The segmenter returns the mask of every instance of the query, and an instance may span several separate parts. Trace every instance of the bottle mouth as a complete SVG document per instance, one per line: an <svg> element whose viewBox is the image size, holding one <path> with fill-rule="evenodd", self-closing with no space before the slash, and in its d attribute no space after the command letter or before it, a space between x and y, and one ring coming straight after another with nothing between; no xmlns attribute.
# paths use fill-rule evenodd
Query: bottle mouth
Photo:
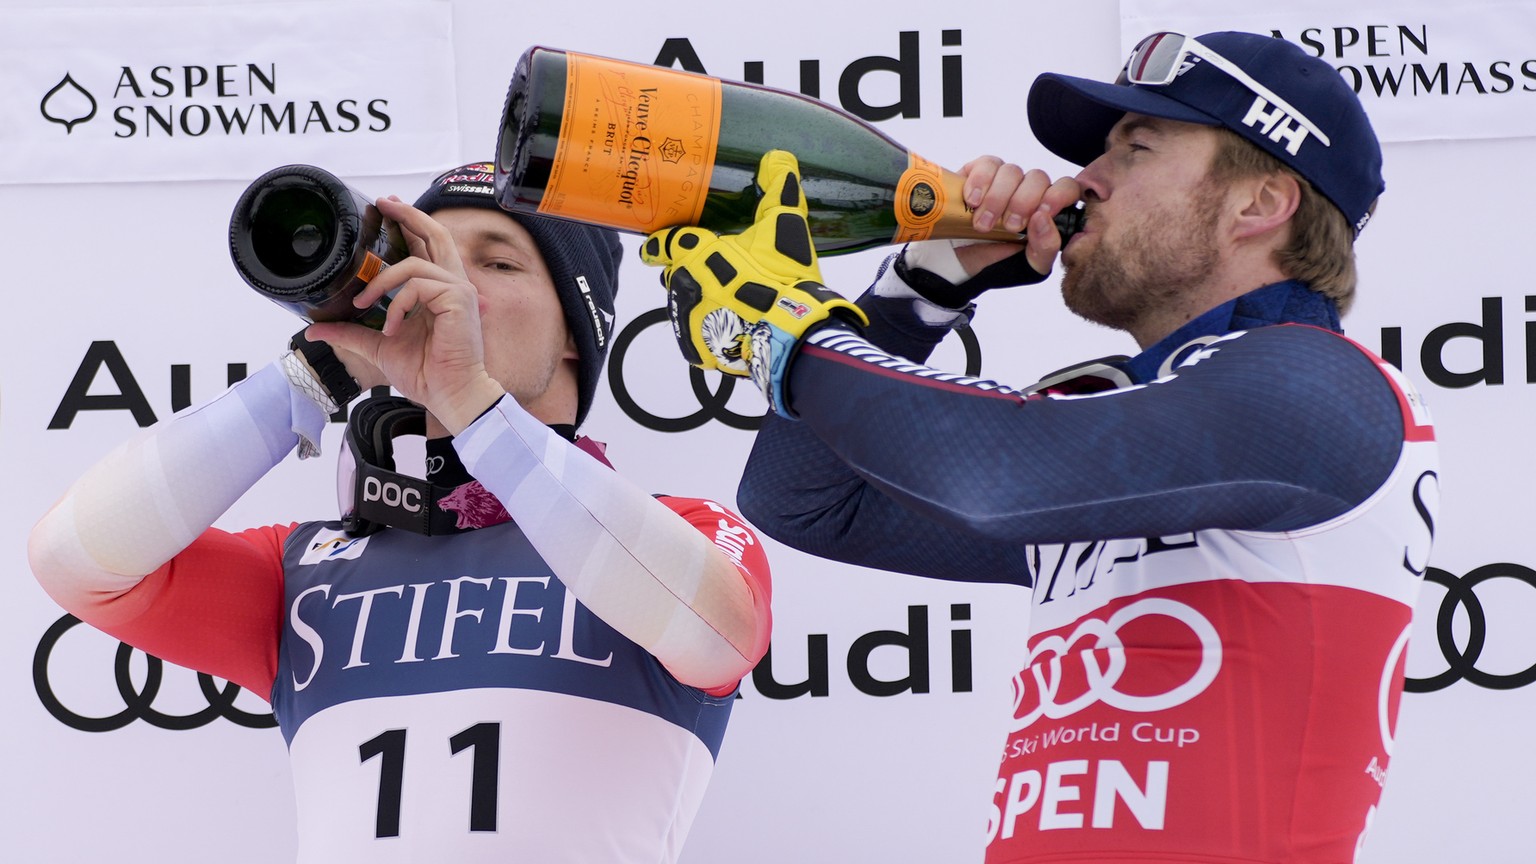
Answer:
<svg viewBox="0 0 1536 864"><path fill-rule="evenodd" d="M299 298L334 279L350 262L360 226L349 200L341 198L323 179L320 172L307 166L286 166L264 175L248 187L235 207L230 226L230 252L238 273L255 290L280 298Z"/></svg>
<svg viewBox="0 0 1536 864"><path fill-rule="evenodd" d="M334 247L337 234L337 214L326 197L311 188L291 187L272 190L266 194L257 196L251 209L252 245L256 259L270 272L281 278L292 279L314 271L324 260Z"/></svg>

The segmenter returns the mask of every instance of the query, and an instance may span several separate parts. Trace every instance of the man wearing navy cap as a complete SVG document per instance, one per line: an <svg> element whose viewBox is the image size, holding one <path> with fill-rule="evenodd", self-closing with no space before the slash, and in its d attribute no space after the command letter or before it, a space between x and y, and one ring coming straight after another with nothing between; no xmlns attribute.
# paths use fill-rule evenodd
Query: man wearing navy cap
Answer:
<svg viewBox="0 0 1536 864"><path fill-rule="evenodd" d="M476 162L441 174L413 206L386 197L376 207L402 227L412 255L377 274L354 300L360 309L392 296L382 334L356 324L313 324L292 351L218 397L150 428L93 467L34 528L29 549L33 571L54 599L82 620L157 657L225 679L268 699L289 746L297 804L299 862L675 862L711 777L739 681L768 648L770 583L762 547L741 520L710 500L646 494L611 469L601 446L575 433L590 405L610 337L621 245L611 230L502 210L493 202L491 165ZM390 385L405 397L371 396L352 407L343 459L342 518L227 532L209 526L291 450L314 456L327 415L377 385ZM426 469L413 475L394 471L395 438L425 435Z"/></svg>
<svg viewBox="0 0 1536 864"><path fill-rule="evenodd" d="M751 373L774 409L759 433L738 494L743 513L768 535L820 556L924 577L1017 584L1031 591L1027 649L1014 660L1013 701L989 818L988 862L1352 862L1365 840L1388 773L1413 604L1429 554L1439 496L1434 431L1422 402L1399 372L1341 334L1339 318L1355 292L1354 242L1383 190L1380 148L1357 97L1327 64L1278 39L1245 33L1161 34L1140 42L1114 84L1042 74L1028 96L1031 129L1051 151L1084 168L1058 180L985 156L964 167L976 227L1027 231L1027 244L915 242L892 258L852 314L826 292L809 246L794 159L770 153L758 177L765 194L757 223L739 238L680 228L653 234L641 255L664 268L680 336L696 351L733 343L742 356L713 356L716 368ZM1042 280L1060 253L1066 306L1081 317L1130 334L1139 352L1082 363L1021 389L923 367L946 331L969 320L983 290ZM1085 227L1063 247L1052 216L1081 200ZM721 343L722 317L738 321L739 338ZM808 310L790 321L776 309Z"/></svg>

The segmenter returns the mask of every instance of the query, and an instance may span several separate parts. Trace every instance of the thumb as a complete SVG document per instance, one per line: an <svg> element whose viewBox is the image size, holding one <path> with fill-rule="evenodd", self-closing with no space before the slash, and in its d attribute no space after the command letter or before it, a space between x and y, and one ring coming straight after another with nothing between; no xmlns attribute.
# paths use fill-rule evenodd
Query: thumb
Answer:
<svg viewBox="0 0 1536 864"><path fill-rule="evenodd" d="M761 159L755 180L763 195L756 214L759 220L769 215L774 208L783 207L799 213L803 217L808 214L807 202L801 192L798 161L792 152L782 150L768 150Z"/></svg>
<svg viewBox="0 0 1536 864"><path fill-rule="evenodd" d="M758 205L754 224L740 235L738 243L762 268L792 282L807 281L823 283L807 217L808 205L800 185L796 156L786 151L770 150L761 158L757 181L763 193Z"/></svg>

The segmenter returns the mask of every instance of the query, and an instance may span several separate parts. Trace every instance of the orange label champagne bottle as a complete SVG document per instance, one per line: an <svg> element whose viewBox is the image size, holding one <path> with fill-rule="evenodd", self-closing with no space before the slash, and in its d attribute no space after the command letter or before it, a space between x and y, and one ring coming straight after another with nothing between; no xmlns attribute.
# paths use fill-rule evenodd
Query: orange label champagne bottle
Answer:
<svg viewBox="0 0 1536 864"><path fill-rule="evenodd" d="M820 255L845 253L882 245L934 238L972 238L1018 241L1021 235L1000 230L976 232L962 195L963 178L913 153L865 121L825 103L795 93L693 73L534 46L522 55L514 71L498 135L495 183L499 204L506 209L572 219L642 234L685 223L731 234L751 226L758 201L754 178L761 156L770 149L789 150L799 161L813 240ZM1066 211L1057 221L1065 236L1071 232L1078 211Z"/></svg>

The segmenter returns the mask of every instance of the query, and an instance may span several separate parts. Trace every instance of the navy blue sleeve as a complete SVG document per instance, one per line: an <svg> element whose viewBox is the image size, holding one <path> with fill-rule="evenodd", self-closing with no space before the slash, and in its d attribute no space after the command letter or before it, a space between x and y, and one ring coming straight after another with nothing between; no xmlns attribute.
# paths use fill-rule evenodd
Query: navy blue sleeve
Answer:
<svg viewBox="0 0 1536 864"><path fill-rule="evenodd" d="M951 328L924 323L915 310L916 301L911 299L882 297L869 290L857 300L857 304L865 314L869 322L862 331L868 341L893 354L918 363L924 363L942 340L952 332Z"/></svg>
<svg viewBox="0 0 1536 864"><path fill-rule="evenodd" d="M1263 531L1297 530L1339 516L1370 496L1389 475L1402 448L1403 420L1396 392L1368 353L1334 333L1310 327L1289 325L1262 328L1212 343L1169 379L1092 396L1026 398L998 385L934 373L888 355L852 334L822 334L795 361L788 386L799 422L773 420L761 429L737 497L745 515L771 537L819 556L943 578L972 580L1000 578L1022 558L1024 544L1170 535L1212 528ZM911 549L931 546L956 556L957 564L906 560ZM974 556L960 555L969 540Z"/></svg>
<svg viewBox="0 0 1536 864"><path fill-rule="evenodd" d="M1026 575L1025 550L1020 544L995 541L919 516L875 489L826 445L808 424L788 421L770 411L754 444L737 495L745 517L778 540L820 556L884 570L966 581L1022 581ZM910 299L883 298L868 290L857 302L869 319L863 335L893 354L921 363L951 331L921 322Z"/></svg>
<svg viewBox="0 0 1536 864"><path fill-rule="evenodd" d="M822 557L880 569L944 579L1027 584L1026 546L979 536L959 526L931 519L903 506L898 498L888 495L847 464L804 423L787 420L769 412L755 442L738 490L738 504L744 516L764 533L791 546Z"/></svg>

